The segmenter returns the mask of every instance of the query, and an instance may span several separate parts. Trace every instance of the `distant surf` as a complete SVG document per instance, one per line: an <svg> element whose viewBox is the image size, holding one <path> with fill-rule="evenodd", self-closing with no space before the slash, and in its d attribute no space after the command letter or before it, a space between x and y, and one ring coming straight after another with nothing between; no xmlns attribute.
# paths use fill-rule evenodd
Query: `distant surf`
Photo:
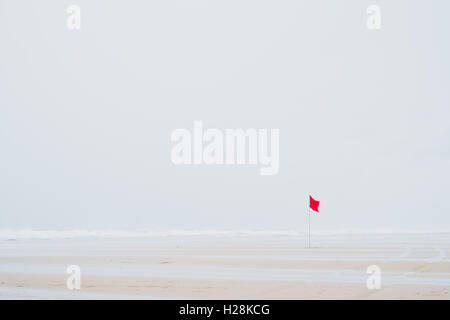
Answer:
<svg viewBox="0 0 450 320"><path fill-rule="evenodd" d="M164 237L187 236L268 236L293 236L303 234L297 231L277 230L37 230L25 229L23 230L0 230L0 239L3 240L40 239L57 239L80 238L128 238L151 237Z"/></svg>
<svg viewBox="0 0 450 320"><path fill-rule="evenodd" d="M41 230L23 229L19 230L9 229L0 229L0 240L10 240L8 241L31 239L59 239L82 238L130 238L153 237L201 236L239 237L277 236L303 236L307 233L297 230L216 230L212 229L208 230ZM371 230L355 230L327 230L315 231L314 234L319 235L367 234L406 234L449 233L450 231L440 231L396 230L381 229Z"/></svg>

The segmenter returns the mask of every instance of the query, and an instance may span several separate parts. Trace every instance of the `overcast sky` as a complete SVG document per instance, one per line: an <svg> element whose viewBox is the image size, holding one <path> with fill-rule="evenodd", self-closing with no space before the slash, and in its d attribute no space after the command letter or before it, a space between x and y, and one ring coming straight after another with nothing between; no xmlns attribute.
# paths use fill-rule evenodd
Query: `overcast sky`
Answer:
<svg viewBox="0 0 450 320"><path fill-rule="evenodd" d="M234 0L95 1L79 0L68 1L52 0L32 1L0 0L0 228L66 229L157 228L182 229L305 229L308 193L320 200L320 214L312 218L313 230L378 229L450 230L450 1L436 1ZM212 165L176 166L170 160L172 130L179 128L192 130L193 120L201 120L205 128L278 128L280 132L280 169L277 175L261 176L257 166ZM380 5L382 17L382 30L367 30L365 9L372 4ZM66 26L66 9L71 3L81 6L81 31L69 31Z"/></svg>

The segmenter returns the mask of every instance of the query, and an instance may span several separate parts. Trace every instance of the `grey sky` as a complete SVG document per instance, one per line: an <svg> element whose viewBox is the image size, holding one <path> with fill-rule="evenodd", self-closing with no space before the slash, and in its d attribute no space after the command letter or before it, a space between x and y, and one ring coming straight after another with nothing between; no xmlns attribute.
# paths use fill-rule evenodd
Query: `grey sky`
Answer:
<svg viewBox="0 0 450 320"><path fill-rule="evenodd" d="M30 1L0 0L0 228L69 229L89 228L264 229L304 229L306 225L306 202L309 192L321 201L321 214L313 219L314 229L419 229L450 230L449 182L450 178L450 25L448 1L333 1L190 0L144 1ZM276 176L261 176L257 166L174 166L170 160L170 133L177 128L192 129L193 120L200 120L208 128L280 128L280 171ZM78 4L82 11L82 28L79 32L66 30L66 6ZM380 5L382 12L382 30L372 32L366 28L366 8L372 4Z"/></svg>

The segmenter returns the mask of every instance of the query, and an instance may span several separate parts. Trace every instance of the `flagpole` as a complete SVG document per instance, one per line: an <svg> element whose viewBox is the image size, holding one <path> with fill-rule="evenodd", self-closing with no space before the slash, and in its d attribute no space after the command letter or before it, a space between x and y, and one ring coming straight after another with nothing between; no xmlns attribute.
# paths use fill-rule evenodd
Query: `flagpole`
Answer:
<svg viewBox="0 0 450 320"><path fill-rule="evenodd" d="M311 210L309 207L308 216L309 234L309 243L308 241L309 245L309 248L311 248L311 244L310 229L310 218Z"/></svg>

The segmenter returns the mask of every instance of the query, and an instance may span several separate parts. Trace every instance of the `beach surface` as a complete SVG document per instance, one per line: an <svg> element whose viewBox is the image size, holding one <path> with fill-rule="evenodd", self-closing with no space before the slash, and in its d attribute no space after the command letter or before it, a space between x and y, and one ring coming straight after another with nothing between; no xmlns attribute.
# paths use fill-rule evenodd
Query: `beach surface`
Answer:
<svg viewBox="0 0 450 320"><path fill-rule="evenodd" d="M5 238L0 240L0 299L450 299L450 233L419 234L397 233L369 234L332 234L312 235L312 248L307 248L307 236L298 234L223 234L128 236L77 236L73 237ZM79 290L68 290L66 269L71 265L79 266L81 271L81 285ZM369 289L366 283L371 275L366 271L371 264L380 268L380 289Z"/></svg>

